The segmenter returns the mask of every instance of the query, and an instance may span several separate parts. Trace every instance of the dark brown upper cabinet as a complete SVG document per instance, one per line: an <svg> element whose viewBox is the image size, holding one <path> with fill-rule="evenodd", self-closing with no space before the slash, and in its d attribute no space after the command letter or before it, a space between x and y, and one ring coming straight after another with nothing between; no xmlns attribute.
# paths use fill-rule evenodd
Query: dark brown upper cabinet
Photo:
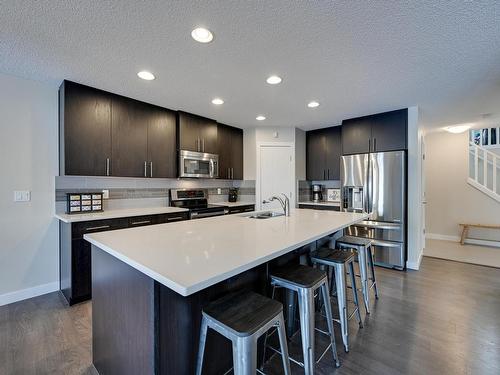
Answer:
<svg viewBox="0 0 500 375"><path fill-rule="evenodd" d="M152 177L175 178L177 174L176 143L176 113L170 110L68 81L64 81L60 89L60 153L61 157L60 174L72 175L135 177Z"/></svg>
<svg viewBox="0 0 500 375"><path fill-rule="evenodd" d="M149 109L147 104L128 98L117 96L113 98L112 107L112 163L111 170L113 176L134 177L148 177L148 157L147 153L148 145L148 135Z"/></svg>
<svg viewBox="0 0 500 375"><path fill-rule="evenodd" d="M407 149L407 109L399 110L351 119L342 121L342 150L344 155L363 153L402 150Z"/></svg>
<svg viewBox="0 0 500 375"><path fill-rule="evenodd" d="M150 113L150 120L148 124L148 150L149 172L149 177L162 178L173 178L177 177L177 162L176 139L176 116L175 112L159 107L153 107Z"/></svg>
<svg viewBox="0 0 500 375"><path fill-rule="evenodd" d="M180 150L184 150L216 154L218 151L218 145L217 122L213 120L185 112L179 111L177 118L177 127L178 145Z"/></svg>
<svg viewBox="0 0 500 375"><path fill-rule="evenodd" d="M219 123L217 132L218 142L219 168L219 178L224 179L243 179L243 130L241 129L225 125Z"/></svg>
<svg viewBox="0 0 500 375"><path fill-rule="evenodd" d="M105 176L110 174L111 155L112 151L111 142L111 96L106 92L65 80L60 87L59 94L60 150L60 174L71 175L96 176Z"/></svg>
<svg viewBox="0 0 500 375"><path fill-rule="evenodd" d="M393 151L407 149L407 120L408 116L407 109L393 111L379 114L372 116L372 152Z"/></svg>
<svg viewBox="0 0 500 375"><path fill-rule="evenodd" d="M330 127L331 128L320 129L312 131L308 131L306 135L306 174L308 180L340 180L341 134L341 130L340 126Z"/></svg>
<svg viewBox="0 0 500 375"><path fill-rule="evenodd" d="M171 178L177 177L176 160L175 112L142 102L123 97L117 96L112 103L112 176Z"/></svg>

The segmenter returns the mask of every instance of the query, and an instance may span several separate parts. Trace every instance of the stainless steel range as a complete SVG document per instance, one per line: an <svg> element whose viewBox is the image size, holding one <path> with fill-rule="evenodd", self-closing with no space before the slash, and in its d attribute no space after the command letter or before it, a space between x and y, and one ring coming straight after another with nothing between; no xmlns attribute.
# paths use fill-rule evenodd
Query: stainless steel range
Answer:
<svg viewBox="0 0 500 375"><path fill-rule="evenodd" d="M189 209L190 219L197 219L207 217L224 215L228 213L228 207L208 204L208 191L205 189L170 189L170 206Z"/></svg>

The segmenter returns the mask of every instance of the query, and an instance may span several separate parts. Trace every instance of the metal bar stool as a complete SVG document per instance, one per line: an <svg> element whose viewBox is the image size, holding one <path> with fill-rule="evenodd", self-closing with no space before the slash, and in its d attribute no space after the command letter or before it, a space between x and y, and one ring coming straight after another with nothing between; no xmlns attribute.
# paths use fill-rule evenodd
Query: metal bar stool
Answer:
<svg viewBox="0 0 500 375"><path fill-rule="evenodd" d="M355 249L358 255L358 262L359 266L363 298L366 311L366 313L370 313L369 304L370 306L370 290L374 287L375 298L378 299L378 292L375 274L373 255L373 250L371 245L372 241L368 239L351 236L344 236L336 240L337 249ZM370 269L371 277L368 276L367 265ZM370 280L372 284L369 284Z"/></svg>
<svg viewBox="0 0 500 375"><path fill-rule="evenodd" d="M361 329L363 326L360 311L354 272L354 261L355 255L350 251L338 250L334 250L327 248L321 248L311 253L310 256L313 265L327 266L332 269L335 282L337 299L339 310L339 320L334 320L341 324L342 337L345 350L347 352L349 351L348 332L348 322L355 313ZM348 312L347 299L346 266L349 267L349 271L355 306L354 310L349 316Z"/></svg>
<svg viewBox="0 0 500 375"><path fill-rule="evenodd" d="M202 371L204 351L208 329L210 328L232 341L233 353L233 369L235 375L255 375L257 368L257 339L273 327L277 327L281 349L283 366L286 375L291 375L285 329L282 304L276 301L252 292L241 292L225 296L211 303L203 309L200 336L196 375L201 375Z"/></svg>
<svg viewBox="0 0 500 375"><path fill-rule="evenodd" d="M304 368L306 375L310 375L314 374L314 365L319 362L330 348L331 348L336 367L340 366L336 348L332 313L329 294L328 279L326 273L318 269L302 265L298 265L291 267L282 268L271 274L271 284L273 287L272 298L274 298L276 288L283 288L298 294L298 301L302 346L304 361L300 362L292 358L289 359L295 363ZM328 332L325 332L315 327L315 308L314 304L315 292L319 288L325 305L326 319L328 327ZM317 361L315 359L315 330L330 337L330 343L324 351L319 357ZM266 352L268 335L265 336L264 357L265 359ZM269 346L270 350L278 351L272 347Z"/></svg>

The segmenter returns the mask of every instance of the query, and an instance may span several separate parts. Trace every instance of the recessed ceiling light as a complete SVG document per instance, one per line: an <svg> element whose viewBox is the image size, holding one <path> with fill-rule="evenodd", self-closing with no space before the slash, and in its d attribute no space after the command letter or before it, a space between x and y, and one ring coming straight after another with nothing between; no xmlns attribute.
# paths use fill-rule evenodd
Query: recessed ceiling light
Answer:
<svg viewBox="0 0 500 375"><path fill-rule="evenodd" d="M273 75L269 77L268 77L266 81L268 84L272 84L273 85L278 84L282 82L282 78L278 76L274 75Z"/></svg>
<svg viewBox="0 0 500 375"><path fill-rule="evenodd" d="M315 108L319 106L320 105L319 102L315 101L312 101L310 102L306 105L310 108Z"/></svg>
<svg viewBox="0 0 500 375"><path fill-rule="evenodd" d="M455 134L462 133L466 131L471 128L473 124L461 124L459 125L450 126L443 128L447 131Z"/></svg>
<svg viewBox="0 0 500 375"><path fill-rule="evenodd" d="M256 117L256 120L261 121L265 120L266 118L265 116L261 115L260 115Z"/></svg>
<svg viewBox="0 0 500 375"><path fill-rule="evenodd" d="M200 27L194 29L191 34L192 38L198 42L203 43L208 43L212 41L213 39L213 35L211 31L205 28Z"/></svg>
<svg viewBox="0 0 500 375"><path fill-rule="evenodd" d="M223 100L220 98L214 98L212 101L213 104L216 105L220 105L224 104L224 100Z"/></svg>
<svg viewBox="0 0 500 375"><path fill-rule="evenodd" d="M147 71L141 71L137 73L138 77L145 80L154 80L155 78L155 77L151 72Z"/></svg>

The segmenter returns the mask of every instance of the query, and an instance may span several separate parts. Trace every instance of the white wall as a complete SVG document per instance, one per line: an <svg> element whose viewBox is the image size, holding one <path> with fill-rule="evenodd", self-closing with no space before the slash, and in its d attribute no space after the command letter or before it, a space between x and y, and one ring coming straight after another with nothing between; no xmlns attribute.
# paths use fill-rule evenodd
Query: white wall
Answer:
<svg viewBox="0 0 500 375"><path fill-rule="evenodd" d="M0 74L0 124L1 128L0 147L0 173L1 177L0 192L0 305L58 289L58 222L53 218L55 202L55 176L58 171L58 107L57 88L41 83ZM31 202L13 203L13 190L31 190Z"/></svg>
<svg viewBox="0 0 500 375"><path fill-rule="evenodd" d="M411 269L419 269L423 253L424 241L424 219L423 190L422 155L422 147L423 129L419 120L419 111L418 107L410 107L408 110L408 210L407 214L408 222L408 252L407 267Z"/></svg>
<svg viewBox="0 0 500 375"><path fill-rule="evenodd" d="M469 223L483 223L500 224L500 203L482 193L467 183L468 171L468 133L454 134L443 131L430 133L425 136L426 144L426 189L427 197L426 228L428 237L455 240L459 240L460 230L458 224L462 222ZM471 235L489 239L499 239L499 235L490 231L481 233L477 230L471 231Z"/></svg>

